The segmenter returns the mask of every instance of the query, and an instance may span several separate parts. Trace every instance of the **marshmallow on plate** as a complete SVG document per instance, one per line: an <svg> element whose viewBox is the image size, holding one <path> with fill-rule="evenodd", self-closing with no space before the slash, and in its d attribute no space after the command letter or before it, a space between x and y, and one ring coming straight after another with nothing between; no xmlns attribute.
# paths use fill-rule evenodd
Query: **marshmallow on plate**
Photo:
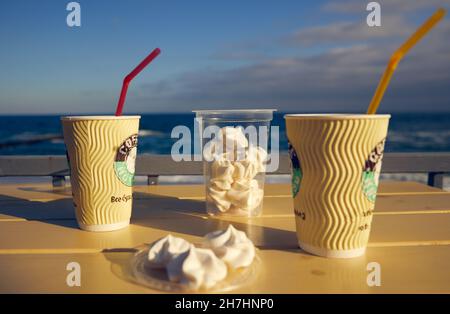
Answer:
<svg viewBox="0 0 450 314"><path fill-rule="evenodd" d="M187 241L182 238L175 237L170 234L165 237L158 240L151 244L148 254L148 262L149 266L156 268L162 268L166 267L169 262L173 259L180 254L185 252L189 249L191 244Z"/></svg>
<svg viewBox="0 0 450 314"><path fill-rule="evenodd" d="M204 237L203 242L204 247L212 249L217 256L234 269L251 265L255 257L255 248L251 240L246 236L245 232L237 230L230 224L226 230L220 230L209 233Z"/></svg>
<svg viewBox="0 0 450 314"><path fill-rule="evenodd" d="M204 288L209 289L227 276L227 268L224 262L217 257L212 250L208 249L197 248L191 245L189 250L179 255L168 263L166 270L170 281L180 283L192 289Z"/></svg>

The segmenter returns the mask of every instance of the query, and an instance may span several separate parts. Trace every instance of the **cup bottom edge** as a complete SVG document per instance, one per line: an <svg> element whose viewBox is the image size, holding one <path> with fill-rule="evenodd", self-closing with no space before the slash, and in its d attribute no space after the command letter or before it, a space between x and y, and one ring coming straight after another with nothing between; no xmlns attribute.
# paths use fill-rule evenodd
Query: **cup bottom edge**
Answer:
<svg viewBox="0 0 450 314"><path fill-rule="evenodd" d="M365 254L366 248L366 247L354 249L346 250L336 250L323 248L307 244L300 242L298 242L299 245L301 249L311 254L323 257L330 258L353 258L361 256Z"/></svg>
<svg viewBox="0 0 450 314"><path fill-rule="evenodd" d="M129 221L125 221L123 222L115 223L111 224L87 225L82 223L78 223L80 228L81 229L86 231L95 232L104 232L113 231L125 228L129 225Z"/></svg>

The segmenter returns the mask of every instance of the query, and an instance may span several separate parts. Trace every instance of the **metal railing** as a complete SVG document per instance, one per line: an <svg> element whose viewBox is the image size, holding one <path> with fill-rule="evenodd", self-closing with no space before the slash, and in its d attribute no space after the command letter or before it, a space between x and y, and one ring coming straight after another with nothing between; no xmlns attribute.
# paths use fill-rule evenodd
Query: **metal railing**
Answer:
<svg viewBox="0 0 450 314"><path fill-rule="evenodd" d="M450 173L450 153L384 153L382 173L424 173L428 174L428 185L443 188L443 179L445 175ZM0 176L52 176L54 186L64 185L64 181L65 177L70 175L67 161L65 156L0 156ZM137 157L136 166L136 176L148 176L148 184L158 184L158 176L185 175L201 175L203 170L201 161L185 161L177 162L173 161L170 155L158 155L142 154ZM290 162L287 154L280 155L280 164L278 170L272 174L290 174Z"/></svg>

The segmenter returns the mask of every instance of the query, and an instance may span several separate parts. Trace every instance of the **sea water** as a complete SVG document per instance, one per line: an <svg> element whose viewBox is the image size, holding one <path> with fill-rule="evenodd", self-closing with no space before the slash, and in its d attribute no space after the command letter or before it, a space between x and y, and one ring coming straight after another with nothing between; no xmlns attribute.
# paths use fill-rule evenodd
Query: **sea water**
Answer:
<svg viewBox="0 0 450 314"><path fill-rule="evenodd" d="M65 149L59 115L31 116L0 116L0 155L65 155ZM450 112L448 113L392 113L385 150L387 152L450 152ZM193 135L194 119L194 113L156 113L154 114L141 114L138 153L170 154L172 145L178 139L172 139L170 135L173 128L178 125L184 125L190 128ZM283 113L274 113L273 125L279 126L280 134L280 151L287 151L287 143ZM426 174L385 174L385 178L426 182ZM167 177L167 183L196 182L202 178ZM288 176L275 176L267 182L283 182L288 180Z"/></svg>
<svg viewBox="0 0 450 314"><path fill-rule="evenodd" d="M65 155L65 149L62 137L62 132L59 115L51 116L0 116L0 155ZM385 151L390 152L450 152L450 113L392 113ZM177 139L171 139L170 135L173 128L178 125L184 125L190 128L193 135L194 115L190 113L181 113L179 114L142 114L140 125L139 144L138 153L170 154L172 145ZM278 125L280 129L280 150L288 151L283 113L276 113L271 125Z"/></svg>

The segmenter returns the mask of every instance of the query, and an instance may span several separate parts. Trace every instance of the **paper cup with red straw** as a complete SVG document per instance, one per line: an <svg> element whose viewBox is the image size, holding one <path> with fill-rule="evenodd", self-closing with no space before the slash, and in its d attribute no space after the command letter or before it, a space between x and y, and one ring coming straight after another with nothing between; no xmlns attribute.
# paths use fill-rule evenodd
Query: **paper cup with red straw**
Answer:
<svg viewBox="0 0 450 314"><path fill-rule="evenodd" d="M124 78L122 87L115 115L119 117L122 113L124 104L126 97L128 86L133 79L150 63L160 54L161 50L158 48L156 48L132 71Z"/></svg>

